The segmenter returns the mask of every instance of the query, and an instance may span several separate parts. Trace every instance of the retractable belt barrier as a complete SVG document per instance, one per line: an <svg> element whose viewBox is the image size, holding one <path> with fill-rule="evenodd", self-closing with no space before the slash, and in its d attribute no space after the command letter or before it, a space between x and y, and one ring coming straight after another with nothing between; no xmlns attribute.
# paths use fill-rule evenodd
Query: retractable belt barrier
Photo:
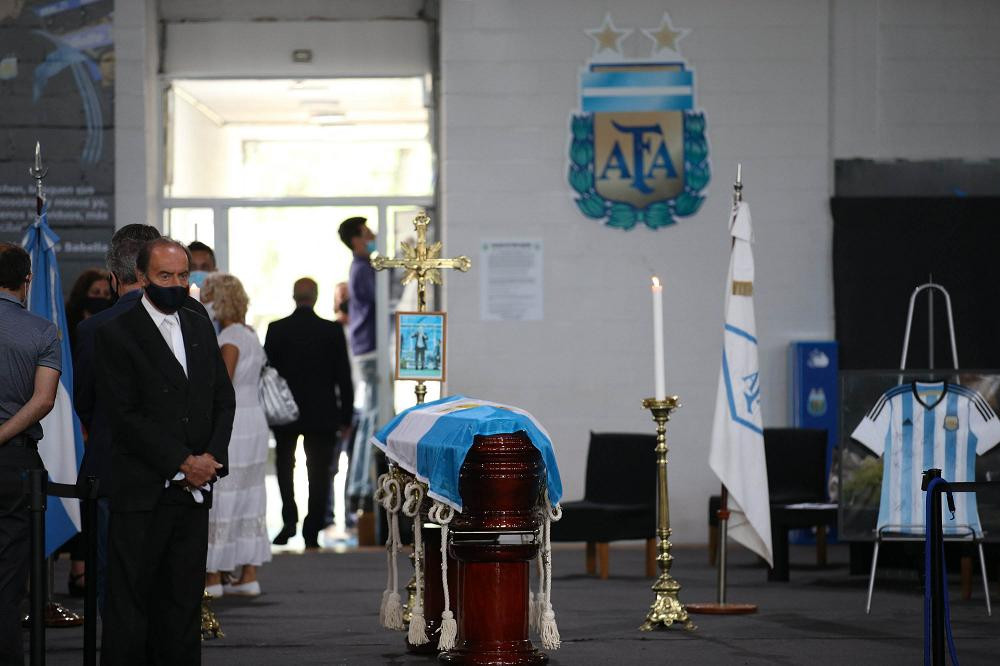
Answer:
<svg viewBox="0 0 1000 666"><path fill-rule="evenodd" d="M62 484L49 481L47 471L43 469L26 470L25 490L31 515L30 528L31 549L30 642L30 666L45 666L45 608L48 597L48 577L46 569L45 544L45 513L48 496L81 500L85 542L85 566L88 573L85 579L84 618L84 641L83 666L97 666L97 502L99 490L99 480L91 475L82 484Z"/></svg>
<svg viewBox="0 0 1000 666"><path fill-rule="evenodd" d="M947 494L949 510L954 512L953 492L1000 491L1000 482L948 482L941 477L941 469L933 468L923 472L922 488L926 493L925 592L924 614L925 622L924 648L925 656L924 660L925 666L946 666L946 644L953 666L958 666L957 654L951 630L945 566L942 516L942 493Z"/></svg>

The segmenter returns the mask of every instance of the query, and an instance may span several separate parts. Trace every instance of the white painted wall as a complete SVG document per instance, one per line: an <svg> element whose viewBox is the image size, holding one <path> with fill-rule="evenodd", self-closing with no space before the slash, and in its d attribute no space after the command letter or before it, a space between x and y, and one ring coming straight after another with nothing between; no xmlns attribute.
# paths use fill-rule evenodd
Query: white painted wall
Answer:
<svg viewBox="0 0 1000 666"><path fill-rule="evenodd" d="M238 22L166 23L163 73L173 77L261 78L274 77L421 76L431 71L430 34L427 22L412 21L336 21ZM292 52L297 49L311 49L314 59L309 63L293 63Z"/></svg>
<svg viewBox="0 0 1000 666"><path fill-rule="evenodd" d="M545 242L545 320L531 323L481 323L477 273L449 278L450 390L514 403L532 411L554 435L567 499L582 497L588 430L653 432L652 420L639 401L652 393L652 332L649 278L654 271L664 279L668 390L680 394L684 406L669 426L671 511L676 543L705 541L707 497L720 485L707 466L708 443L720 362L724 287L729 244L727 224L737 160L743 161L746 192L756 223L758 333L761 339L765 421L774 426L785 420L785 346L791 338L831 336L832 314L828 197L831 166L828 147L828 10L826 2L670 2L673 25L694 30L679 44L696 73L698 103L706 112L714 176L708 199L698 214L658 233L640 227L628 233L602 227L578 213L566 180L569 114L578 107L577 75L594 48L584 30L598 27L610 6L618 28L657 28L665 5L649 0L606 2L572 0L473 2L446 0L442 6L442 195L449 253L473 253L484 237L543 237ZM626 55L647 55L650 41L638 32L625 41Z"/></svg>
<svg viewBox="0 0 1000 666"><path fill-rule="evenodd" d="M866 157L886 159L995 158L1000 154L1000 47L995 36L1000 28L1000 2L976 0L833 0L832 56L833 118L833 151L836 158Z"/></svg>
<svg viewBox="0 0 1000 666"><path fill-rule="evenodd" d="M726 222L736 161L740 161L756 227L757 299L766 425L783 425L786 415L786 345L789 340L833 335L829 212L833 159L844 157L933 159L997 157L1000 147L1000 51L993 36L1000 25L1000 3L980 0L600 0L441 0L441 220L448 254L467 253L475 259L481 238L528 236L545 239L545 320L532 323L480 323L478 274L450 275L446 293L450 324L449 390L520 404L538 415L555 436L568 500L582 496L587 434L590 429L652 432L652 422L638 402L652 391L648 275L656 270L665 280L668 385L686 404L669 427L674 542L702 542L705 537L706 497L719 488L705 461L718 372L727 248ZM656 28L665 9L677 25L694 30L680 45L696 72L698 105L706 110L714 178L701 212L668 230L620 232L598 226L577 212L566 180L569 114L578 106L577 78L594 45L582 31L599 26L607 10L623 28ZM401 59L327 50L327 40L312 40L348 19L373 19L393 9L385 2L312 1L275 8L268 23L254 23L272 8L261 0L162 0L158 4L168 22L167 71L188 75L288 75L290 48L318 48L326 67L302 75L369 74ZM115 6L119 75L116 99L118 219L150 210L156 190L149 145L159 137L149 91L158 65L148 0ZM649 41L637 32L625 42L626 55L646 53ZM260 37L258 42L230 38L237 21ZM239 67L247 44L267 57ZM420 11L417 2L397 4L401 19ZM322 8L321 21L307 21L311 7Z"/></svg>
<svg viewBox="0 0 1000 666"><path fill-rule="evenodd" d="M116 170L115 175L115 223L118 228L131 223L147 223L162 227L158 206L159 172L157 164L158 118L156 87L157 83L158 49L155 0L115 0L113 32L116 58L114 124Z"/></svg>
<svg viewBox="0 0 1000 666"><path fill-rule="evenodd" d="M545 321L533 323L480 323L477 275L451 277L447 292L451 329L450 390L510 401L532 410L554 434L568 499L582 496L588 430L651 430L651 420L637 405L651 390L651 344L648 276L655 271L665 278L668 389L680 394L685 405L668 429L671 448L671 508L676 542L704 541L706 500L719 486L707 466L707 449L718 374L727 247L726 222L736 161L744 163L745 194L755 219L756 299L766 426L786 423L786 345L791 340L833 336L830 199L833 159L843 157L932 159L996 157L1000 149L1000 50L992 37L1000 23L1000 3L965 0L674 0L667 4L650 0L443 1L441 10L442 148L442 207L449 253L475 253L482 237L523 236L545 238ZM594 48L584 30L598 27L609 10L619 28L655 28L666 8L677 26L693 29L679 44L696 72L698 103L706 111L714 174L710 196L698 214L667 230L621 232L596 226L575 209L566 180L569 112L578 106L577 74ZM628 56L646 55L650 41L635 33L623 43Z"/></svg>
<svg viewBox="0 0 1000 666"><path fill-rule="evenodd" d="M172 111L174 118L174 130L169 137L173 154L172 163L183 168L174 168L171 177L169 196L178 197L226 196L230 146L225 127L220 126L180 95L172 95Z"/></svg>

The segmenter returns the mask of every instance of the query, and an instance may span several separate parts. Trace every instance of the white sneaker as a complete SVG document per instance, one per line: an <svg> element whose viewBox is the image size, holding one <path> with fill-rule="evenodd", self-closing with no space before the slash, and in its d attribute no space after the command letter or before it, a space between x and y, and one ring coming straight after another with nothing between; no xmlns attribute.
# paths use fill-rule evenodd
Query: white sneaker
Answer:
<svg viewBox="0 0 1000 666"><path fill-rule="evenodd" d="M212 585L205 587L205 591L209 596L214 598L218 598L222 597L224 593L223 587L224 586L220 583Z"/></svg>
<svg viewBox="0 0 1000 666"><path fill-rule="evenodd" d="M251 597L255 597L261 595L261 589L258 581L255 580L244 584L228 584L224 586L225 592L227 595Z"/></svg>

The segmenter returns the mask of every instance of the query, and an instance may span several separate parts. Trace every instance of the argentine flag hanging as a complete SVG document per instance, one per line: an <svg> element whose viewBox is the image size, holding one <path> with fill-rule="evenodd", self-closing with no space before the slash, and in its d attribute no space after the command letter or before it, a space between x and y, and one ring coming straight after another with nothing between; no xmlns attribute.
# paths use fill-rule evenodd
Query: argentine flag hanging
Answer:
<svg viewBox="0 0 1000 666"><path fill-rule="evenodd" d="M458 395L413 407L403 411L371 438L370 442L384 452L389 459L428 485L428 496L451 505L456 511L462 512L462 499L459 493L459 474L466 455L473 445L475 436L513 433L524 431L534 446L540 451L545 468L549 502L554 506L561 500L562 487L550 436L531 414L519 408Z"/></svg>
<svg viewBox="0 0 1000 666"><path fill-rule="evenodd" d="M71 352L59 269L54 248L59 238L48 226L45 208L28 229L21 244L31 257L32 278L28 293L28 311L54 322L59 332L62 358L62 371L53 410L41 421L44 435L37 448L52 482L75 484L83 454L83 441L81 425L73 407L72 398L73 374ZM81 521L79 500L50 497L47 503L46 518L45 551L47 557L81 530Z"/></svg>
<svg viewBox="0 0 1000 666"><path fill-rule="evenodd" d="M709 464L729 492L729 535L773 565L768 487L761 412L761 394L753 301L754 263L752 253L752 225L748 204L739 201L730 222L732 246L725 301L726 313L722 362L712 433Z"/></svg>

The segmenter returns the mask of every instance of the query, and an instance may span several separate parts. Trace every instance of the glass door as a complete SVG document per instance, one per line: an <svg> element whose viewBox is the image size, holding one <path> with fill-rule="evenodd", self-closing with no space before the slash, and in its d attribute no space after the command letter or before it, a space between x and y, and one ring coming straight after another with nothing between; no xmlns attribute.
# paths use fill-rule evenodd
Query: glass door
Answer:
<svg viewBox="0 0 1000 666"><path fill-rule="evenodd" d="M215 217L213 209L208 207L175 207L164 210L164 229L166 234L186 245L196 241L200 241L214 248L216 244Z"/></svg>
<svg viewBox="0 0 1000 666"><path fill-rule="evenodd" d="M229 271L242 281L251 301L246 322L258 332L262 340L268 323L288 315L293 311L292 288L297 279L307 277L314 279L319 286L319 300L316 307L317 314L326 319L334 319L333 289L337 283L347 281L353 256L338 236L339 223L351 216L367 217L369 227L377 234L379 227L379 210L377 206L303 206L236 206L227 209L229 261Z"/></svg>

